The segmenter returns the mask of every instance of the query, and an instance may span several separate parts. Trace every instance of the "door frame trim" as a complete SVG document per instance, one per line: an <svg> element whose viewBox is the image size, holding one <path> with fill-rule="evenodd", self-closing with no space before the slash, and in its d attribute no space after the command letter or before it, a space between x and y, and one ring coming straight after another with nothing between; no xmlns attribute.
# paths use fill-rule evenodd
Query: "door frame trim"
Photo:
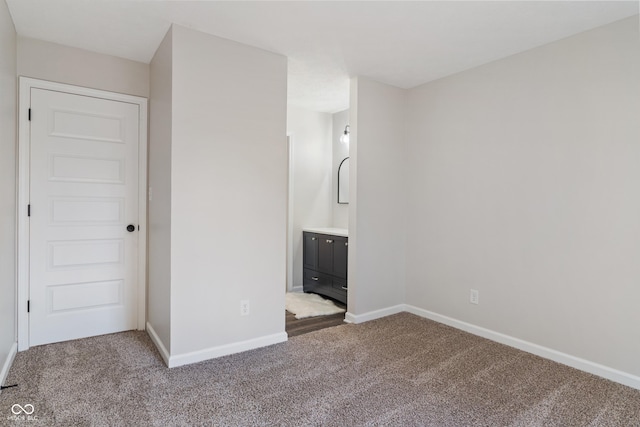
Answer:
<svg viewBox="0 0 640 427"><path fill-rule="evenodd" d="M27 312L27 302L29 298L29 256L30 252L29 241L29 221L26 208L29 203L30 169L29 155L30 149L30 130L28 112L30 105L30 94L32 88L42 89L129 103L139 105L138 200L138 222L139 226L137 288L136 296L137 322L137 330L144 330L146 321L147 239L147 196L148 102L147 98L41 80L20 76L19 81L17 175L18 182L17 205L17 295L16 299L18 352L29 349L29 316Z"/></svg>
<svg viewBox="0 0 640 427"><path fill-rule="evenodd" d="M292 133L287 133L288 165L288 184L287 229L287 260L286 283L286 292L294 292L294 284L293 251L294 249L293 240L294 203L294 171L293 164L294 158L293 145L294 137Z"/></svg>

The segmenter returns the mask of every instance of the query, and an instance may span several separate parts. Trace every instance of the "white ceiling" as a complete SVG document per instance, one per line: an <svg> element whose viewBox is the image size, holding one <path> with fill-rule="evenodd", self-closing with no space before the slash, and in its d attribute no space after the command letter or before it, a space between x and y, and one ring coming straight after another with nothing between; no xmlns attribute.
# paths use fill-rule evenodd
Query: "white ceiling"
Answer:
<svg viewBox="0 0 640 427"><path fill-rule="evenodd" d="M285 55L289 58L289 100L291 104L318 111L335 112L348 108L348 77L360 75L403 88L408 88L495 60L636 14L640 11L638 1L375 1L287 1L283 2L122 0L6 0L19 35L53 42L148 63L171 23L177 24Z"/></svg>

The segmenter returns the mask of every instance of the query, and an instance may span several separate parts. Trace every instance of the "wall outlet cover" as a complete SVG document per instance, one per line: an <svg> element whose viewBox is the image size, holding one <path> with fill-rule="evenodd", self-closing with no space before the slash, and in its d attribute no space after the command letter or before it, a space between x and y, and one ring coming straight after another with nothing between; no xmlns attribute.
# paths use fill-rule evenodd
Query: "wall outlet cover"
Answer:
<svg viewBox="0 0 640 427"><path fill-rule="evenodd" d="M246 316L250 314L250 305L249 300L241 300L240 305L240 312L241 316Z"/></svg>
<svg viewBox="0 0 640 427"><path fill-rule="evenodd" d="M479 304L479 291L474 289L471 289L470 292L470 303L473 304Z"/></svg>

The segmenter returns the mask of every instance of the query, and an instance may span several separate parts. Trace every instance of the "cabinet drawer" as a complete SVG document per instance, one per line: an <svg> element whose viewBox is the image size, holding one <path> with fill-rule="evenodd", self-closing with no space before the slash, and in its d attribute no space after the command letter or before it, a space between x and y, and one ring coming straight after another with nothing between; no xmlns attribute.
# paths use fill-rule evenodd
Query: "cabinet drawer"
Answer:
<svg viewBox="0 0 640 427"><path fill-rule="evenodd" d="M342 291L347 291L347 284L346 280L343 280L335 278L332 280L332 284L333 288Z"/></svg>
<svg viewBox="0 0 640 427"><path fill-rule="evenodd" d="M304 269L303 280L303 284L314 285L327 286L331 287L333 284L333 279L329 276L312 270Z"/></svg>

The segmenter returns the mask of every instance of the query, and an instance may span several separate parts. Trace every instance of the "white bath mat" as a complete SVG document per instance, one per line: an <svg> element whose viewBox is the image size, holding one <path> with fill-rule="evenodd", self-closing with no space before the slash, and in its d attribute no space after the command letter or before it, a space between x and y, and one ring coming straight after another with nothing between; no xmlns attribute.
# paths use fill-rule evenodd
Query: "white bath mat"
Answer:
<svg viewBox="0 0 640 427"><path fill-rule="evenodd" d="M345 312L345 310L336 306L332 301L323 298L316 294L296 293L287 293L285 306L286 310L294 314L296 319L335 314Z"/></svg>

